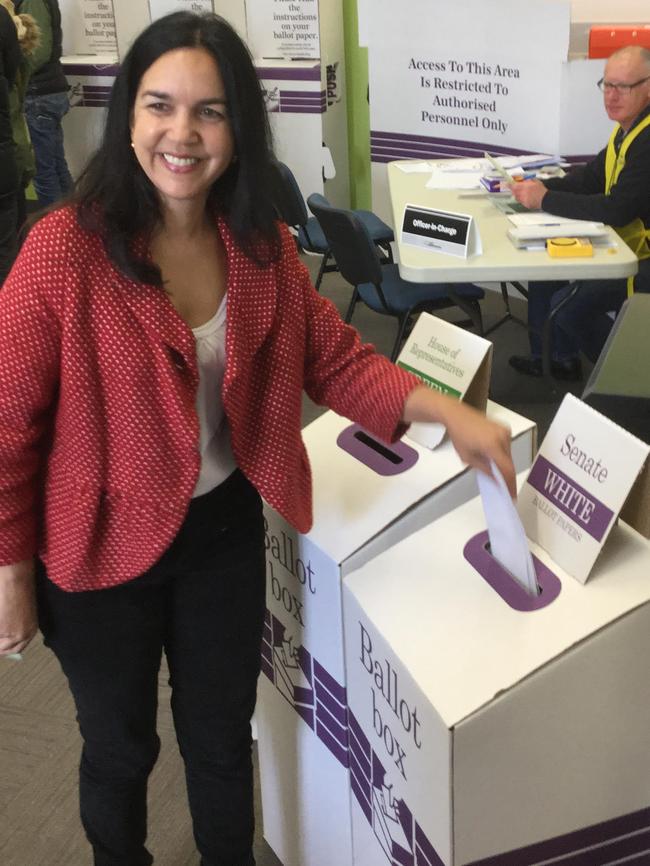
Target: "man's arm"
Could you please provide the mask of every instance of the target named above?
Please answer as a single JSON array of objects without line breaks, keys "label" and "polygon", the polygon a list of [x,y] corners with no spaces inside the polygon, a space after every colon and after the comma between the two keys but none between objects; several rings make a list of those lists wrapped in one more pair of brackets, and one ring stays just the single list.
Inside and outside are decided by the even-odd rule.
[{"label": "man's arm", "polygon": [[539,208],[561,217],[601,222],[616,227],[621,227],[639,217],[647,223],[650,217],[650,128],[646,128],[633,142],[628,149],[625,166],[609,195],[605,195],[605,151],[603,151],[574,178],[555,179],[547,181],[544,185],[537,181],[524,182],[511,186],[514,197],[528,208]]},{"label": "man's arm", "polygon": [[[577,195],[584,200],[602,192],[605,187],[605,158],[606,150],[602,150],[595,158],[585,165],[578,167],[562,177],[550,178],[543,181],[534,180],[519,182],[509,185],[515,199],[529,209],[535,210],[540,209],[568,218],[569,214],[557,210],[553,210],[547,205],[550,200],[546,195],[550,191],[562,193],[574,200]],[[600,221],[595,217],[581,217],[582,218]]]}]

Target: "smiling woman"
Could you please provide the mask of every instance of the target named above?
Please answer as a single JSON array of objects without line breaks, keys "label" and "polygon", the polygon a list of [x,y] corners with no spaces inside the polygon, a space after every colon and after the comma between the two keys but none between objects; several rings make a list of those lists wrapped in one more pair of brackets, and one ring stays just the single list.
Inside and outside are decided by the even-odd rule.
[{"label": "smiling woman", "polygon": [[431,391],[378,354],[341,320],[336,308],[314,290],[287,227],[277,223],[273,195],[274,167],[262,92],[248,50],[230,26],[219,16],[178,13],[157,20],[138,37],[124,60],[112,92],[103,141],[70,198],[34,226],[0,295],[0,656],[25,649],[38,625],[69,680],[84,742],[80,770],[81,817],[98,866],[147,866],[153,861],[146,847],[147,780],[159,754],[156,720],[158,671],[163,650],[170,670],[174,722],[186,769],[187,787],[196,840],[204,866],[253,866],[253,800],[250,718],[254,709],[265,606],[265,538],[261,496],[303,533],[311,527],[311,475],[300,433],[302,393],[363,425],[382,440],[396,439],[411,421],[441,421],[463,459],[487,472],[493,459],[514,490],[509,433],[464,404]]},{"label": "smiling woman", "polygon": [[203,214],[208,194],[213,183],[229,168],[234,156],[233,134],[227,112],[225,89],[219,68],[210,53],[200,48],[183,48],[165,53],[147,70],[141,80],[135,100],[131,130],[132,145],[141,167],[156,188],[167,211],[188,204]]}]

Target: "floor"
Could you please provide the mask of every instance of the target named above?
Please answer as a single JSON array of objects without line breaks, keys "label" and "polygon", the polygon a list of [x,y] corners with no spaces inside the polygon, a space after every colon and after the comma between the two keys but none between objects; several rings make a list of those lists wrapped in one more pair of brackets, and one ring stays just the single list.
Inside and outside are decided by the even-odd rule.
[{"label": "floor", "polygon": [[[78,823],[75,787],[79,746],[73,706],[56,662],[37,638],[21,663],[0,659],[0,865],[5,866],[90,866],[90,854]],[[161,671],[159,728],[163,746],[150,786],[150,846],[156,857],[156,866],[198,866],[185,798],[182,766],[175,745],[165,673]],[[535,420],[543,436],[566,389],[553,390],[545,382],[521,378],[506,365],[509,354],[526,352],[526,330],[511,321],[493,333],[494,349],[491,398]],[[394,334],[395,321],[360,308],[353,319],[365,339],[374,342],[380,351],[389,352]],[[256,854],[258,866],[282,866],[261,837],[261,810],[258,791]],[[322,290],[344,310],[350,291],[337,275],[327,275]],[[498,319],[503,311],[499,293],[489,292],[484,305],[486,325]],[[323,411],[305,400],[304,417],[306,423]],[[514,302],[519,314],[525,314],[522,302]],[[580,385],[571,390],[580,394]],[[314,270],[314,260],[307,263]]]}]

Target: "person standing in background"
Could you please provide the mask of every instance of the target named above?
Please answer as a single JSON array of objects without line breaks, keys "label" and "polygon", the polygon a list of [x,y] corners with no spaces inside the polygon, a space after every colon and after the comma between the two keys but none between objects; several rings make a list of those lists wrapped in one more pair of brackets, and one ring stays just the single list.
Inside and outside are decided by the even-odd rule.
[{"label": "person standing in background", "polygon": [[15,159],[14,147],[10,116],[9,93],[14,84],[20,61],[20,51],[16,29],[9,13],[0,5],[0,286],[2,285],[13,263],[17,249],[16,220],[16,195],[18,187],[18,172]]},{"label": "person standing in background", "polygon": [[16,4],[16,12],[31,14],[41,29],[41,43],[30,59],[32,73],[25,100],[25,115],[36,157],[36,171],[34,186],[41,206],[46,206],[57,201],[72,189],[72,179],[65,159],[62,120],[69,108],[68,93],[69,89],[60,60],[62,52],[62,38],[61,17],[58,0],[19,0]]},{"label": "person standing in background", "polygon": [[20,60],[14,83],[9,92],[9,102],[10,116],[15,152],[15,157],[18,174],[18,188],[16,192],[16,225],[18,248],[20,245],[26,218],[25,190],[35,174],[35,157],[24,113],[24,101],[31,71],[30,60],[40,44],[40,31],[33,16],[24,13],[16,15],[13,0],[0,0],[0,4],[8,11],[11,16],[16,29],[20,51]]}]

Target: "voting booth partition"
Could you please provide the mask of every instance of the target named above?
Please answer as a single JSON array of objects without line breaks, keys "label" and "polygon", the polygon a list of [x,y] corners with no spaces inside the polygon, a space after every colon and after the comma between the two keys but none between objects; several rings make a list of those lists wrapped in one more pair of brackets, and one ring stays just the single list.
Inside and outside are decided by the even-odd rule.
[{"label": "voting booth partition", "polygon": [[215,12],[225,18],[246,41],[253,56],[269,115],[277,157],[291,166],[305,197],[313,192],[323,193],[343,207],[349,204],[346,95],[342,8],[336,0],[293,0],[289,3],[272,0],[117,0],[60,0],[64,37],[63,67],[71,88],[71,110],[64,119],[66,154],[72,175],[77,177],[100,142],[111,89],[120,63],[136,36],[155,19],[175,11]]},{"label": "voting booth partition", "polygon": [[[490,555],[481,500],[472,500],[376,557],[343,581],[343,596],[353,824],[353,863],[357,866],[510,866],[650,863],[650,687],[646,671],[650,644],[650,542],[616,517],[628,493],[617,494],[628,464],[632,470],[624,485],[628,492],[637,472],[648,473],[648,448],[575,399],[560,409],[520,494],[524,510],[532,504],[541,522],[554,525],[556,540],[527,523],[541,594],[528,597]],[[546,489],[536,488],[534,476],[560,433],[558,471],[575,480],[557,485],[558,473],[548,472]],[[604,524],[606,505],[592,492],[607,482],[612,488],[602,495],[612,507]],[[580,443],[594,436],[584,451],[570,431],[580,430]],[[586,563],[589,574],[584,586],[580,566]]]},{"label": "voting booth partition", "polygon": [[[343,647],[342,594],[343,578],[353,569],[411,532],[473,496],[476,490],[475,476],[464,467],[448,441],[432,451],[406,439],[390,447],[374,440],[366,432],[330,411],[306,427],[303,434],[314,479],[314,528],[306,535],[300,535],[269,507],[265,509],[267,556],[267,610],[257,711],[258,741],[265,838],[285,866],[327,866],[352,863],[347,691]],[[529,465],[534,447],[533,423],[492,403],[487,412],[512,427],[514,461],[520,469]]]},{"label": "voting booth partition", "polygon": [[[625,302],[615,321],[606,343],[585,387],[583,398],[587,403],[644,441],[650,443],[650,381],[648,377],[650,366],[650,343],[647,336],[650,331],[650,294],[635,294]],[[650,528],[650,509],[648,509],[648,525]]]},{"label": "voting booth partition", "polygon": [[603,74],[604,60],[587,57],[589,31],[593,23],[613,25],[617,22],[648,23],[648,5],[642,0],[619,0],[615,5],[601,0],[527,0],[524,15],[519,0],[459,0],[454,4],[439,0],[409,0],[407,12],[396,25],[394,0],[359,0],[360,44],[368,47],[369,66],[372,209],[387,221],[391,218],[385,163],[402,159],[479,158],[487,150],[496,155],[549,153],[563,155],[571,162],[582,162],[606,144],[612,127],[595,84]]}]

